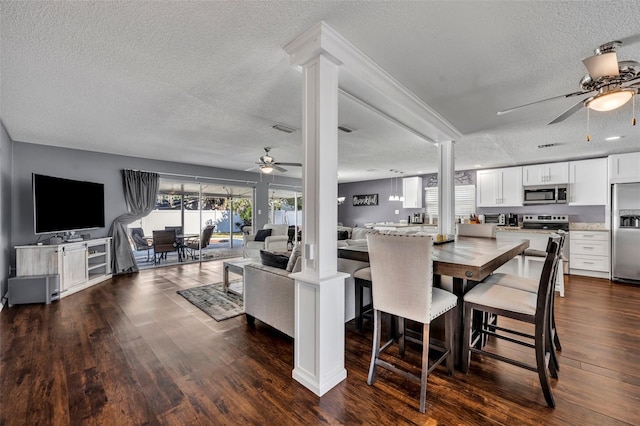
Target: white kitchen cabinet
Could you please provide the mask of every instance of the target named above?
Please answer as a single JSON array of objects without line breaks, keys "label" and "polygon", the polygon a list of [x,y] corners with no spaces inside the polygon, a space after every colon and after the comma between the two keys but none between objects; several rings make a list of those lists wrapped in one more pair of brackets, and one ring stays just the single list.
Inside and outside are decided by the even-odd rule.
[{"label": "white kitchen cabinet", "polygon": [[523,198],[522,175],[522,167],[512,167],[508,168],[484,170],[477,171],[477,207],[490,207],[501,206],[505,207],[512,206],[522,206]]},{"label": "white kitchen cabinet", "polygon": [[49,275],[58,274],[60,278],[60,287],[61,297],[68,295],[108,279],[112,277],[111,266],[111,237],[85,241],[59,244],[55,245],[32,245],[16,247],[16,266],[17,276]]},{"label": "white kitchen cabinet", "polygon": [[607,158],[598,158],[596,159],[573,161],[569,162],[569,172],[568,204],[576,206],[587,205],[606,205],[608,196],[607,169]]},{"label": "white kitchen cabinet", "polygon": [[417,176],[415,177],[411,177],[403,178],[403,195],[404,199],[403,204],[403,208],[423,208],[423,196],[422,177]]},{"label": "white kitchen cabinet", "polygon": [[634,152],[636,153],[616,154],[608,157],[609,183],[625,183],[640,182],[640,152]]},{"label": "white kitchen cabinet", "polygon": [[549,185],[552,184],[566,184],[569,180],[569,162],[561,162],[559,163],[552,163],[524,166],[522,167],[523,175],[522,180],[523,186]]},{"label": "white kitchen cabinet", "polygon": [[609,259],[609,233],[605,231],[571,231],[570,250],[570,274],[577,275],[605,278],[609,277],[610,264]]}]

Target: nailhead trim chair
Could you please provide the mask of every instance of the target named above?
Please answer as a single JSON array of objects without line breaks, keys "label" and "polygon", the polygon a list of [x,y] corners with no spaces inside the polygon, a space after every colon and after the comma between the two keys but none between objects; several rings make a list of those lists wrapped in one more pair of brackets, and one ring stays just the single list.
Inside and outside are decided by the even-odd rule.
[{"label": "nailhead trim chair", "polygon": [[[374,317],[374,330],[371,360],[367,384],[373,385],[376,377],[376,367],[382,367],[420,384],[420,412],[425,413],[427,377],[435,368],[445,360],[449,374],[453,374],[453,312],[458,300],[453,294],[441,289],[433,288],[433,266],[432,255],[433,241],[430,236],[367,234],[372,282],[372,293]],[[397,340],[401,357],[405,353],[405,340],[422,344],[421,376],[401,369],[379,356]],[[429,368],[430,322],[441,315],[445,315],[445,342],[432,343],[431,347],[440,351],[441,355]],[[399,317],[398,333],[385,343],[381,343],[381,316],[383,312]],[[404,325],[406,318],[423,324],[422,339],[415,339],[407,335]]]}]

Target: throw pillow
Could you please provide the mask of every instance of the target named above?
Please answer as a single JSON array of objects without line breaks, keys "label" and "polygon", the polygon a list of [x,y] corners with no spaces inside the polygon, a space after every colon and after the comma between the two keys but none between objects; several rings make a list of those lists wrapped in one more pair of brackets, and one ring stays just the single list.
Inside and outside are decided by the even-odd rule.
[{"label": "throw pillow", "polygon": [[264,242],[265,241],[267,237],[271,236],[272,230],[273,229],[264,229],[262,230],[258,230],[256,234],[255,233],[255,237],[254,241],[260,241]]},{"label": "throw pillow", "polygon": [[301,255],[301,246],[300,242],[297,242],[293,248],[287,264],[286,269],[288,272],[292,272],[294,267],[297,260]]},{"label": "throw pillow", "polygon": [[272,253],[264,250],[260,250],[261,263],[266,266],[275,267],[281,269],[286,269],[289,260],[289,256],[278,254]]},{"label": "throw pillow", "polygon": [[338,234],[337,239],[340,240],[345,240],[349,238],[349,234],[348,231],[344,230],[343,231],[339,230],[338,229]]}]

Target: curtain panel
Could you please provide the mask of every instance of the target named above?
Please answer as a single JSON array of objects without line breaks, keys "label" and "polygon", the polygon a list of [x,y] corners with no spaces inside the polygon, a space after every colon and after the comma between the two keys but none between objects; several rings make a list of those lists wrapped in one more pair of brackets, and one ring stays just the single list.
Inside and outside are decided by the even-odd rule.
[{"label": "curtain panel", "polygon": [[157,173],[129,170],[122,170],[125,202],[128,212],[117,217],[110,226],[109,235],[113,238],[112,259],[112,270],[114,275],[139,271],[129,242],[127,225],[151,213],[154,207],[159,187],[159,177]]}]

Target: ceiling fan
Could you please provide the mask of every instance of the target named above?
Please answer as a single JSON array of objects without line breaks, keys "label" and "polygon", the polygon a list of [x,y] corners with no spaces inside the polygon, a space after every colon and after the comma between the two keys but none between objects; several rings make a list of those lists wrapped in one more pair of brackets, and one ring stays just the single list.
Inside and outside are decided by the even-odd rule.
[{"label": "ceiling fan", "polygon": [[632,97],[640,92],[640,63],[636,61],[618,61],[616,51],[622,44],[622,41],[613,41],[603,44],[594,50],[594,55],[586,58],[582,61],[588,72],[580,81],[581,90],[537,101],[500,111],[496,115],[502,115],[533,105],[557,99],[582,96],[586,96],[549,123],[553,124],[563,121],[584,107],[597,111],[612,111],[627,103]]},{"label": "ceiling fan", "polygon": [[281,162],[277,162],[269,153],[271,149],[270,147],[264,147],[265,154],[258,159],[260,160],[254,164],[257,164],[261,172],[269,174],[275,170],[281,172],[285,172],[288,170],[280,166],[292,166],[301,167],[302,165],[301,163]]}]

